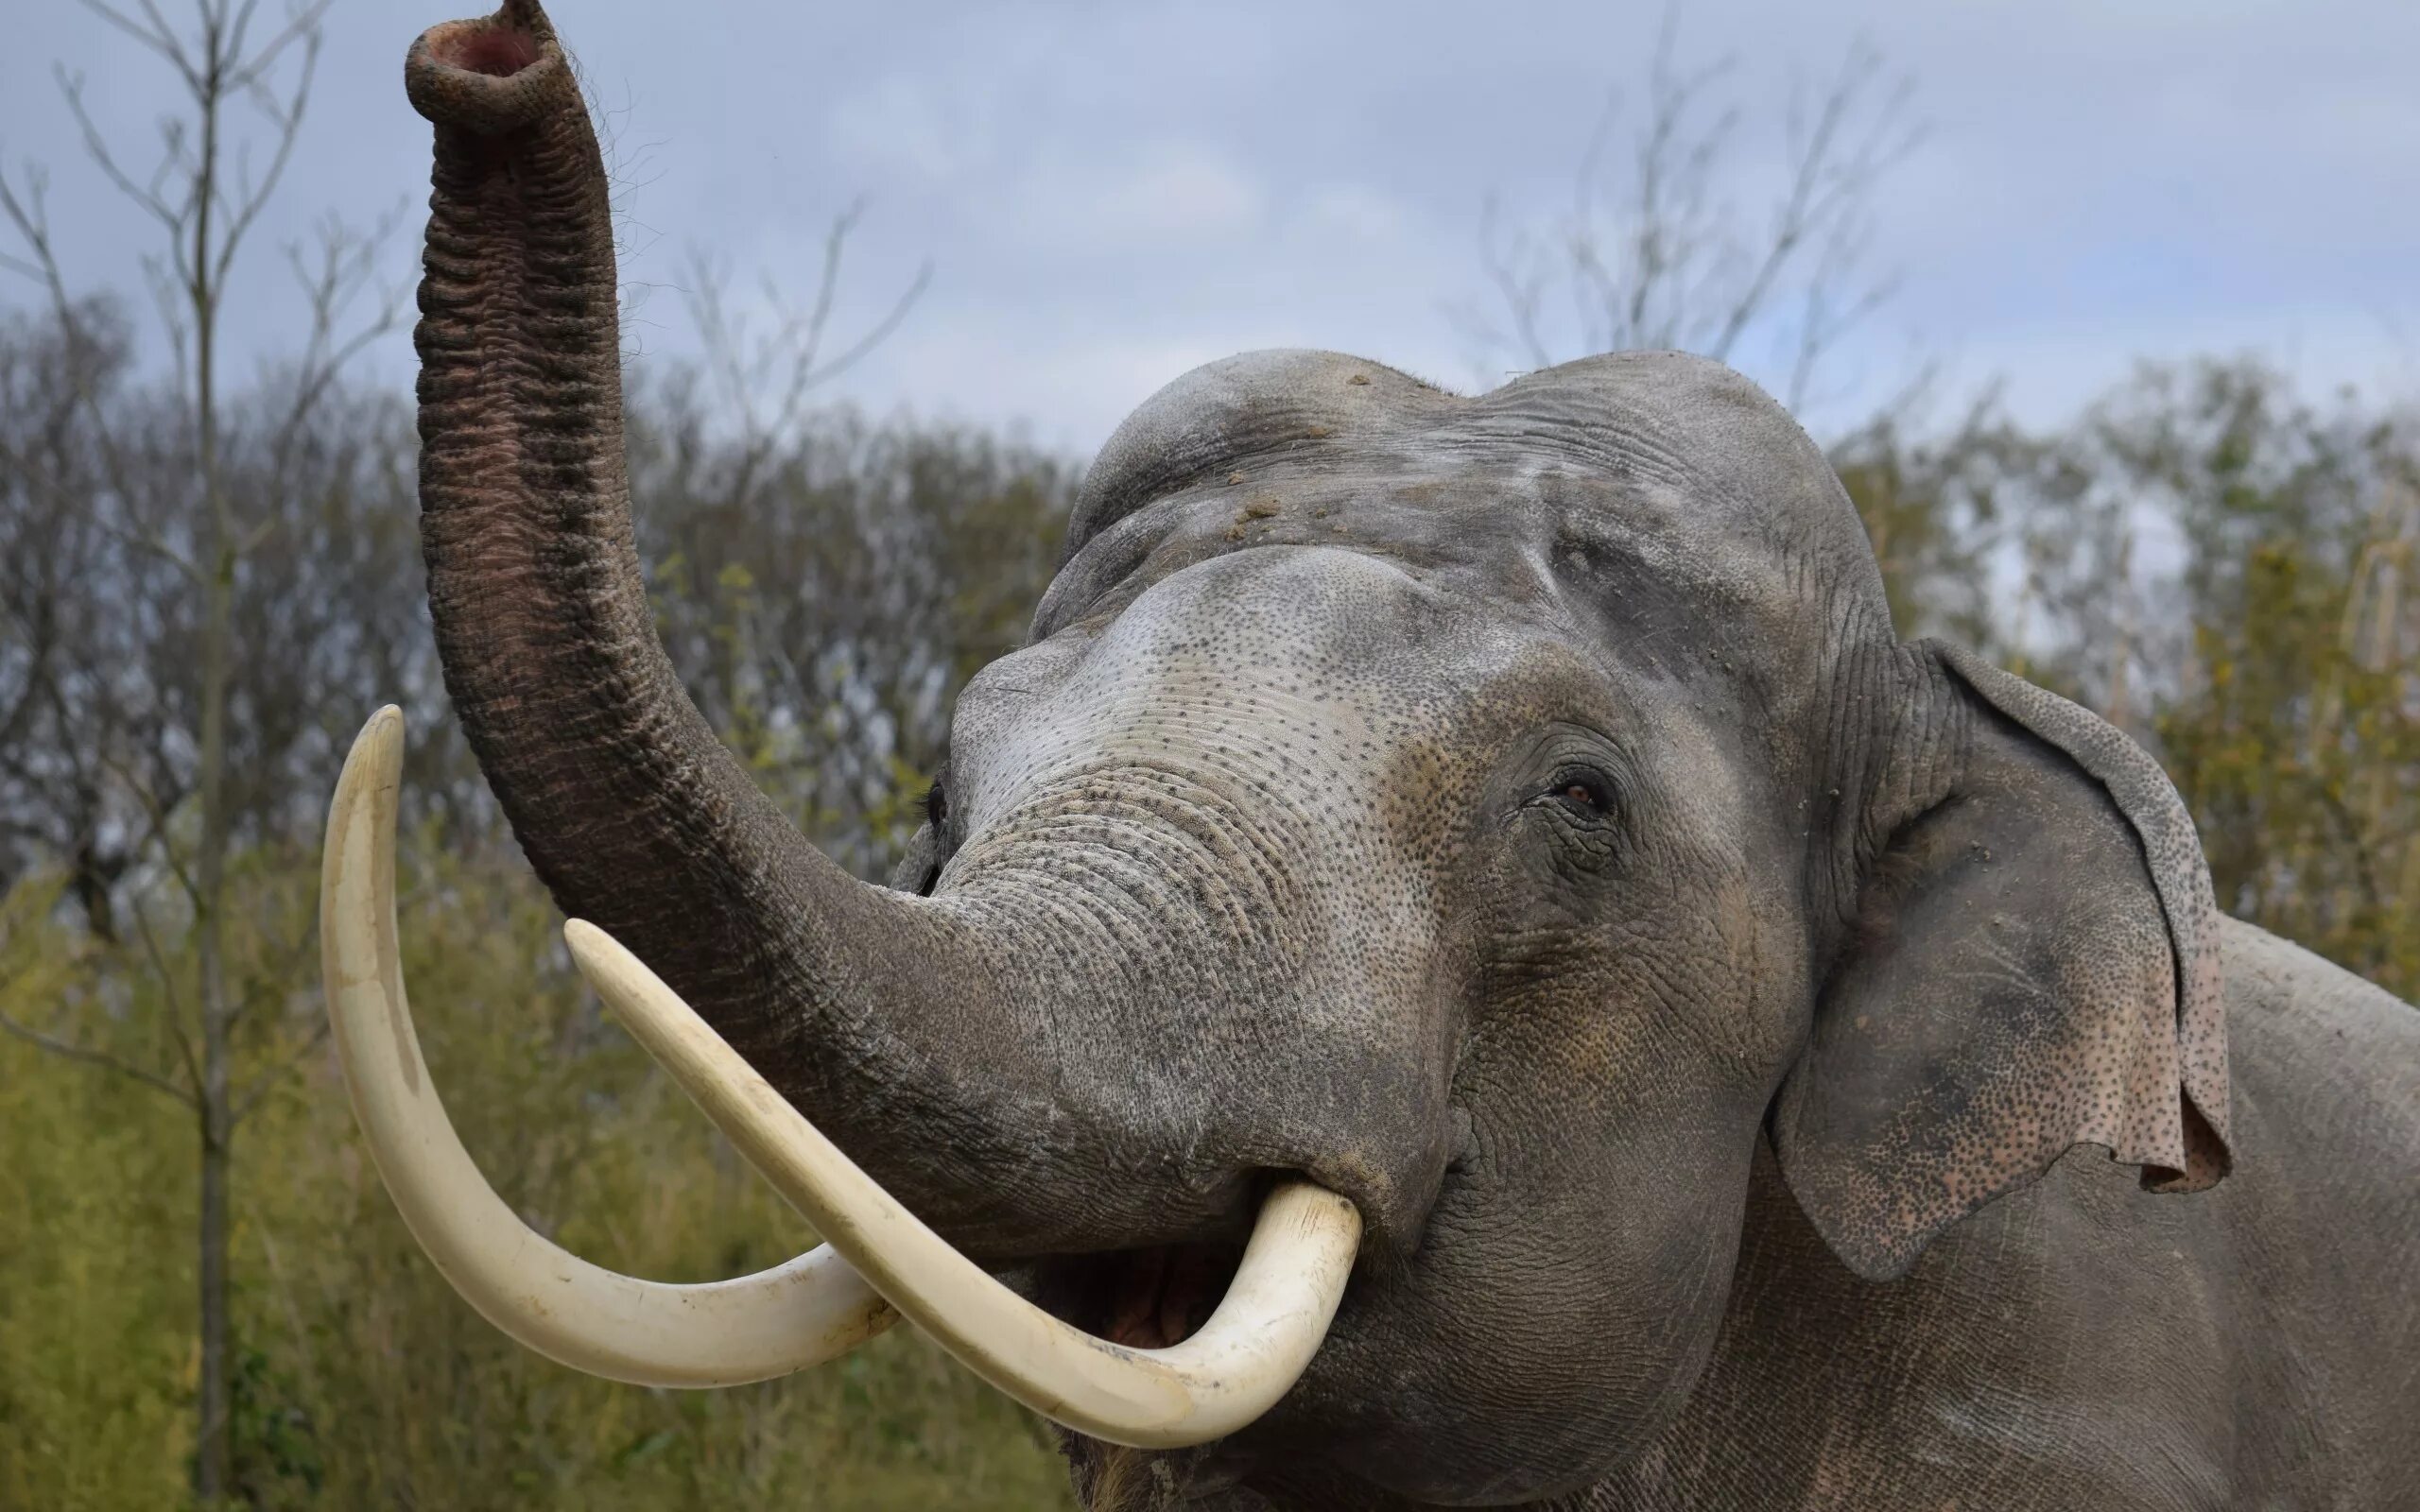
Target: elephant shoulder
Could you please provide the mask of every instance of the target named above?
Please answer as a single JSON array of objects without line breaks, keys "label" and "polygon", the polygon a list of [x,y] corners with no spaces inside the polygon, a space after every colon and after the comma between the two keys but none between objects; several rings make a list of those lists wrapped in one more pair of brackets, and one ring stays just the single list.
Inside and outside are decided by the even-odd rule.
[{"label": "elephant shoulder", "polygon": [[2240,1454],[2248,1489],[2290,1503],[2296,1485],[2324,1480],[2358,1492],[2347,1504],[2402,1504],[2420,1483],[2420,1444],[2405,1430],[2420,1417],[2420,1291],[2410,1285],[2420,1245],[2420,1010],[2296,944],[2231,919],[2221,926],[2234,1096],[2236,1171],[2210,1194],[2225,1238],[2216,1252],[2236,1281],[2225,1319],[2237,1343],[2238,1398],[2263,1410],[2246,1415]]},{"label": "elephant shoulder", "polygon": [[[2299,945],[2248,923],[2228,918],[2221,927],[2230,1046],[2239,1095],[2319,1114],[2330,1108],[2378,1103],[2406,1114],[2404,1134],[2420,1142],[2420,1009]],[[2420,1143],[2413,1143],[2405,1154],[2420,1160]]]},{"label": "elephant shoulder", "polygon": [[2228,919],[2221,927],[2234,1112],[2244,1123],[2237,1205],[2295,1229],[2310,1215],[2325,1214],[2330,1228],[2350,1226],[2347,1243],[2384,1242],[2404,1260],[2420,1263],[2420,1010],[2299,945],[2250,924]]}]

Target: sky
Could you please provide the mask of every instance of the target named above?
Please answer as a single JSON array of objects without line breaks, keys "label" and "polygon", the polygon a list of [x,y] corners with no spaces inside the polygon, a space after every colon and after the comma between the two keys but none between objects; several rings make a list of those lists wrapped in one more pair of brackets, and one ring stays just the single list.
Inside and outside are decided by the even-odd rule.
[{"label": "sky", "polygon": [[[1199,363],[1258,346],[1325,346],[1396,365],[1468,391],[1519,364],[1476,340],[1460,312],[1489,307],[1480,227],[1492,200],[1508,225],[1545,226],[1571,201],[1576,173],[1611,99],[1636,103],[1662,4],[1275,3],[862,6],[561,0],[551,13],[610,117],[636,363],[663,367],[697,350],[683,293],[701,254],[729,269],[735,308],[765,319],[767,285],[804,304],[832,216],[862,198],[840,284],[837,335],[864,331],[926,265],[931,284],[896,334],[826,392],[872,410],[1013,428],[1039,444],[1086,454],[1155,388]],[[1831,5],[1697,0],[1679,14],[1676,57],[1686,65],[1736,60],[1721,87],[1740,119],[1713,202],[1761,215],[1777,175],[1790,89],[1828,77],[1859,36],[1911,80],[1919,146],[1877,186],[1869,210],[1872,266],[1898,289],[1840,349],[1810,423],[1841,423],[1921,365],[1940,369],[1944,393],[1996,383],[2020,419],[2063,421],[2143,358],[2257,352],[2310,386],[2420,397],[2420,7],[2404,0],[1846,0]],[[413,34],[449,11],[397,0],[334,0],[303,138],[228,307],[242,361],[289,341],[297,307],[277,250],[332,214],[355,226],[398,217],[383,266],[395,287],[411,278],[426,185],[428,129],[404,101],[399,63]],[[53,228],[78,289],[138,288],[147,227],[89,166],[52,70],[80,70],[97,129],[132,162],[147,163],[172,80],[164,66],[71,0],[25,0],[0,60],[0,165],[46,164]],[[403,382],[412,359],[400,331],[363,353],[368,373]],[[1743,351],[1739,364],[1778,388],[1770,354]],[[26,303],[33,288],[0,272],[0,301]]]}]

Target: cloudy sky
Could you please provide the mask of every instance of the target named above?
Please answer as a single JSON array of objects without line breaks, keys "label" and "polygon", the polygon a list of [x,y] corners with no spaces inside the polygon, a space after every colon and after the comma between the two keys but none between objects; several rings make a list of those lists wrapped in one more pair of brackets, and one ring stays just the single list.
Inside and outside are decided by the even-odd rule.
[{"label": "cloudy sky", "polygon": [[[1514,223],[1544,224],[1569,203],[1576,167],[1614,89],[1637,94],[1661,4],[1307,3],[836,6],[741,0],[558,0],[555,19],[611,113],[631,249],[623,275],[647,290],[631,335],[643,362],[673,361],[695,343],[681,294],[694,252],[719,257],[751,291],[765,275],[804,301],[829,218],[859,195],[870,201],[844,280],[840,325],[872,320],[925,262],[931,292],[841,393],[871,407],[1022,426],[1042,443],[1089,451],[1148,392],[1197,362],[1256,346],[1347,349],[1468,388],[1509,364],[1478,349],[1453,310],[1484,298],[1481,210],[1495,196]],[[1822,79],[1860,34],[1913,79],[1926,138],[1873,203],[1873,244],[1901,290],[1835,363],[1835,408],[1929,358],[1965,386],[1999,379],[2021,415],[2061,417],[2143,356],[2256,350],[2311,383],[2420,395],[2420,17],[2408,0],[1848,0],[1833,5],[1695,0],[1680,26],[1683,61],[1738,59],[1725,88],[1742,121],[1717,198],[1755,215],[1774,177],[1792,79]],[[67,0],[17,7],[0,65],[0,156],[49,163],[56,235],[84,286],[133,286],[146,230],[90,171],[50,71],[80,68],[100,129],[142,162],[170,83],[164,67]],[[306,137],[263,231],[265,252],[331,213],[360,224],[400,210],[391,277],[408,277],[425,177],[427,129],[404,102],[398,65],[410,36],[447,10],[392,0],[336,0]],[[271,255],[233,294],[243,347],[281,341],[294,308]],[[410,356],[400,336],[369,353],[374,369],[400,379]]]}]

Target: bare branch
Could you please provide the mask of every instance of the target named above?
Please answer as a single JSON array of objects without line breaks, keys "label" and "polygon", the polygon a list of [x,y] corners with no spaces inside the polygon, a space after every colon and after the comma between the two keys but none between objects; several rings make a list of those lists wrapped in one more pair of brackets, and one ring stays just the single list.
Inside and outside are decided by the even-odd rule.
[{"label": "bare branch", "polygon": [[933,271],[930,263],[923,264],[890,310],[858,340],[838,356],[813,372],[809,387],[819,386],[843,373],[881,345],[904,321],[913,306],[928,288]]},{"label": "bare branch", "polygon": [[[314,0],[294,12],[286,26],[228,76],[227,87],[232,90],[249,90],[274,66],[286,48],[299,39],[308,39],[308,46],[315,51],[320,43],[319,29],[332,0]],[[230,53],[240,53],[240,37],[229,48]],[[247,23],[252,6],[246,7]]]},{"label": "bare branch", "polygon": [[[62,67],[55,68],[55,75],[67,104],[78,127],[89,157],[125,198],[155,218],[172,233],[182,229],[191,215],[191,208],[172,205],[158,192],[169,166],[165,162],[148,184],[139,183],[122,166],[85,108],[83,99],[84,77],[70,74]],[[167,157],[171,163],[180,149],[171,132]]]},{"label": "bare branch", "polygon": [[[401,220],[400,211],[385,214],[367,232],[355,232],[332,216],[320,225],[317,266],[306,264],[299,244],[286,248],[286,260],[309,311],[308,332],[292,384],[291,403],[274,432],[278,470],[283,472],[302,437],[311,413],[331,392],[335,377],[366,345],[397,327],[408,299],[409,285],[399,282],[382,290],[375,310],[352,332],[337,334],[352,307],[377,276],[377,256]],[[270,535],[275,521],[266,521],[238,551],[246,556]]]},{"label": "bare branch", "polygon": [[198,881],[189,872],[168,840],[168,819],[175,801],[164,802],[161,796],[137,774],[128,770],[120,759],[102,751],[95,757],[102,766],[115,776],[145,810],[149,825],[140,845],[147,848],[156,840],[159,845],[161,861],[190,900],[199,902],[201,894]]},{"label": "bare branch", "polygon": [[1552,359],[1539,324],[1543,278],[1524,266],[1534,262],[1522,233],[1512,232],[1510,246],[1500,243],[1500,199],[1492,194],[1482,206],[1480,235],[1482,264],[1489,281],[1500,299],[1512,324],[1509,335],[1471,311],[1460,316],[1462,323],[1492,346],[1514,346],[1532,369],[1550,365]]},{"label": "bare branch", "polygon": [[167,61],[184,77],[190,89],[199,89],[199,81],[176,39],[173,31],[160,15],[151,0],[142,0],[143,8],[151,25],[144,26],[100,0],[82,0],[84,8]]},{"label": "bare branch", "polygon": [[[811,392],[850,369],[892,335],[931,284],[931,265],[923,265],[885,314],[865,334],[836,356],[822,356],[835,307],[846,244],[864,212],[864,201],[857,201],[837,215],[827,232],[815,296],[804,311],[789,306],[769,276],[762,284],[762,296],[773,318],[771,329],[760,338],[752,336],[745,315],[735,314],[727,305],[728,270],[703,251],[692,251],[685,299],[706,350],[708,370],[741,422],[740,458],[732,496],[742,506],[753,495],[758,471],[774,441],[795,431]],[[778,384],[778,398],[769,414],[760,404],[759,396]]]},{"label": "bare branch", "polygon": [[[1866,211],[1880,181],[1911,152],[1921,134],[1908,120],[1912,86],[1889,77],[1884,57],[1862,39],[1850,44],[1837,71],[1786,112],[1782,183],[1761,215],[1740,215],[1723,198],[1747,116],[1721,96],[1737,76],[1734,59],[1685,67],[1679,56],[1677,2],[1662,14],[1633,115],[1616,89],[1582,146],[1567,211],[1537,232],[1506,229],[1493,197],[1480,216],[1480,267],[1500,318],[1461,319],[1487,356],[1510,350],[1535,368],[1581,352],[1678,347],[1734,362],[1744,344],[1772,336],[1787,386],[1799,400],[1813,392],[1817,371],[1842,337],[1893,296],[1895,279],[1864,277]],[[1568,299],[1568,317],[1549,310],[1557,291]]]},{"label": "bare branch", "polygon": [[[54,313],[72,319],[73,301],[66,290],[59,258],[51,243],[46,206],[47,176],[39,166],[28,166],[25,194],[21,197],[4,176],[0,176],[0,208],[33,254],[32,262],[9,258],[9,266],[43,284],[50,298]],[[71,327],[67,333],[72,340],[76,333]]]},{"label": "bare branch", "polygon": [[[257,186],[246,189],[232,206],[233,215],[221,236],[211,276],[214,294],[222,284],[245,236],[268,203],[291,159],[314,78],[322,37],[315,26],[304,33],[304,55],[293,94],[282,108],[272,101],[263,109],[271,121],[275,135],[270,165]],[[257,78],[257,69],[246,77]],[[318,7],[309,13],[316,17]]]},{"label": "bare branch", "polygon": [[58,1057],[114,1072],[174,1099],[188,1108],[197,1108],[199,1105],[194,1093],[164,1077],[110,1053],[69,1041],[27,1026],[4,1012],[0,1012],[0,1029]]},{"label": "bare branch", "polygon": [[309,1034],[269,1071],[264,1074],[252,1089],[234,1102],[231,1116],[230,1128],[240,1126],[276,1086],[328,1038],[331,1021],[322,1015]]},{"label": "bare branch", "polygon": [[[263,975],[268,984],[289,982],[305,954],[317,941],[316,933],[307,932],[300,938],[289,941],[270,939],[278,948],[278,956]],[[275,993],[270,990],[249,991],[228,1014],[227,1021],[231,1030],[257,1007],[273,999]],[[276,932],[264,924],[261,931],[266,936],[274,936]]]}]

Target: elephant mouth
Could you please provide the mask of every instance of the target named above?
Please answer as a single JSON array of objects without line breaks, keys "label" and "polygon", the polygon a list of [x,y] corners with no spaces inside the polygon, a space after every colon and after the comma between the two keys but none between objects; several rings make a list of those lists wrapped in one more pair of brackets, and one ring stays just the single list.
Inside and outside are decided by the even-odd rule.
[{"label": "elephant mouth", "polygon": [[1051,1259],[1032,1267],[1035,1303],[1070,1325],[1118,1345],[1139,1349],[1164,1349],[1185,1342],[1207,1323],[1233,1284],[1243,1259],[1245,1243],[1238,1237]]}]

